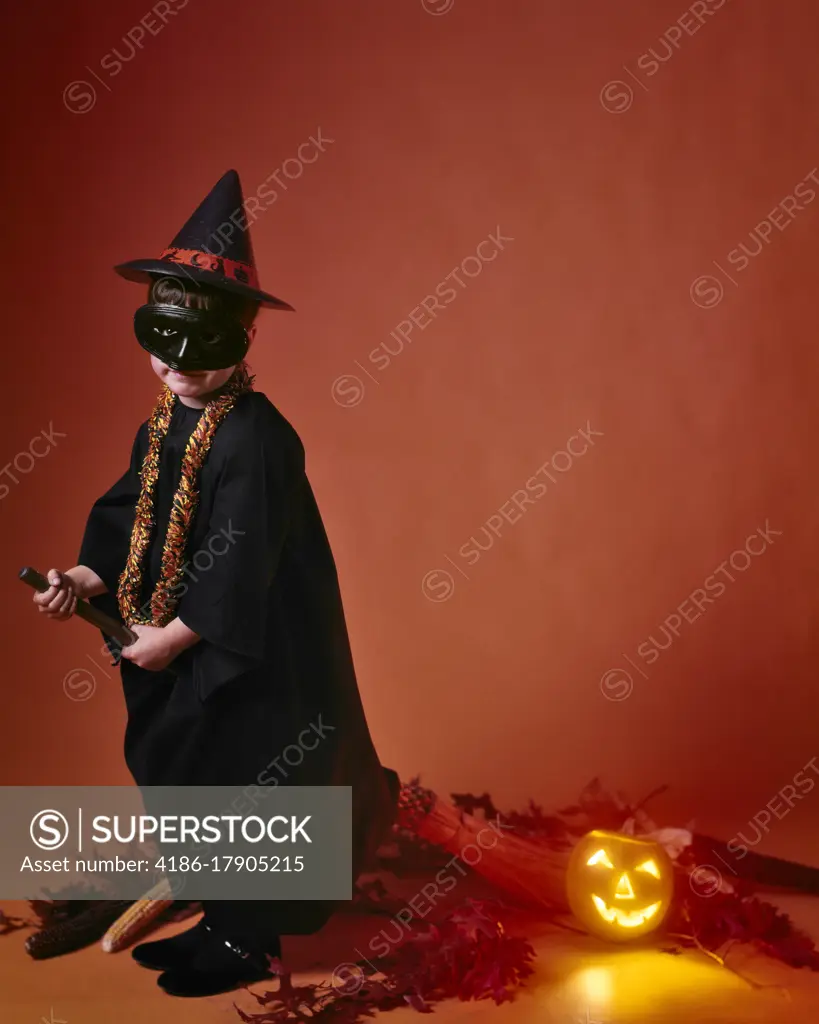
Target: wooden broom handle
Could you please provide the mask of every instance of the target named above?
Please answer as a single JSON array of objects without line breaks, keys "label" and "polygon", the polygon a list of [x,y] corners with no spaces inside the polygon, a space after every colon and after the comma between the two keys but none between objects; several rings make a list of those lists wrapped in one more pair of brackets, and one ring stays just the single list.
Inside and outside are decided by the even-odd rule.
[{"label": "wooden broom handle", "polygon": [[[116,620],[95,608],[83,599],[78,598],[75,613],[88,622],[94,625],[107,635],[114,639],[122,647],[131,646],[138,638],[136,634]],[[50,585],[47,579],[41,574],[31,567],[25,567],[19,571],[19,579],[41,593],[47,591]]]}]

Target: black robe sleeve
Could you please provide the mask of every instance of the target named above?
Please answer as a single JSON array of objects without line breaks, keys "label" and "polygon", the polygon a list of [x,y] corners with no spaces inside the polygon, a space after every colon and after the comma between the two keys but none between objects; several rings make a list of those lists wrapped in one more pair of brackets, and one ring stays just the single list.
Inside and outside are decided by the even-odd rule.
[{"label": "black robe sleeve", "polygon": [[106,583],[109,597],[116,594],[120,575],[127,559],[135,508],[140,492],[140,471],[147,444],[147,424],[142,424],[133,444],[129,468],[107,493],[97,500],[89,513],[77,564],[88,566]]},{"label": "black robe sleeve", "polygon": [[222,439],[224,443],[206,537],[189,561],[177,610],[179,619],[202,638],[183,655],[184,671],[190,674],[195,691],[203,701],[218,688],[263,663],[267,653],[268,596],[304,475],[304,450],[295,432],[284,429],[261,409],[258,415],[236,423],[226,422]]}]

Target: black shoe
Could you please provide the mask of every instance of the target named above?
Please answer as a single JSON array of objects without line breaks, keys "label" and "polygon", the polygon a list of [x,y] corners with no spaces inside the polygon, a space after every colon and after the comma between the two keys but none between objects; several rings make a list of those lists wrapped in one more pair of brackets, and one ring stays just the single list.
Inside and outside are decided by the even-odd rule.
[{"label": "black shoe", "polygon": [[132,951],[132,958],[142,966],[152,970],[167,971],[183,967],[188,964],[208,933],[203,918],[195,926],[172,937],[137,945]]},{"label": "black shoe", "polygon": [[[238,987],[272,977],[267,957],[260,953],[252,953],[216,935],[209,927],[205,925],[207,937],[186,966],[166,971],[158,979],[158,985],[169,994],[182,997],[204,997],[230,991]],[[266,952],[271,957],[281,957],[281,949],[279,941],[275,939]]]}]

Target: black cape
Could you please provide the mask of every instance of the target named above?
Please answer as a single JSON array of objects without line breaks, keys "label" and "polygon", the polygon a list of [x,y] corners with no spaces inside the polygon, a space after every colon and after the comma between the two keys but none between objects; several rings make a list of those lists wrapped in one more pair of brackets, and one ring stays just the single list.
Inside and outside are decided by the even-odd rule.
[{"label": "black cape", "polygon": [[[346,785],[353,790],[353,875],[365,867],[393,819],[398,783],[395,773],[381,767],[370,736],[357,685],[333,556],[304,466],[304,450],[296,431],[262,393],[244,392],[218,429],[199,477],[199,504],[188,541],[187,566],[175,613],[202,638],[162,672],[149,672],[124,659],[120,664],[128,716],[125,740],[125,760],[137,785]],[[78,560],[101,576],[109,591],[92,603],[118,618],[115,594],[125,563],[140,485],[139,473],[148,443],[147,421],[137,432],[127,473],[92,506]],[[145,609],[158,576],[164,538],[186,443],[202,412],[177,402],[163,446],[155,502],[155,526],[146,566],[142,600]],[[311,901],[300,904],[276,903],[280,934],[309,933],[320,928],[336,907]]]}]

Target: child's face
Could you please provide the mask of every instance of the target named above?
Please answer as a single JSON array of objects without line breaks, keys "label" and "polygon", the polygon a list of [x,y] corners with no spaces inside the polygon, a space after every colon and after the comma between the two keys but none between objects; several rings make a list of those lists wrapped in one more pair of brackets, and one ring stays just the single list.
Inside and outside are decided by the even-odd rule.
[{"label": "child's face", "polygon": [[223,386],[229,379],[235,370],[235,366],[209,371],[179,371],[173,370],[155,356],[150,355],[152,368],[161,381],[186,404],[196,407],[205,405],[209,395]]},{"label": "child's face", "polygon": [[[148,344],[144,345],[150,353],[151,366],[157,376],[184,404],[194,407],[203,407],[214,393],[230,379],[238,364],[215,370],[175,370],[162,361],[154,352],[159,351],[163,354],[167,353]],[[164,300],[173,305],[180,305],[190,308],[201,308],[198,293],[186,289],[180,285],[179,292]],[[246,328],[248,348],[256,334],[257,325],[253,324]],[[153,298],[154,284],[149,287],[148,301],[149,305],[154,304],[157,300]],[[244,342],[238,347],[244,350]]]}]

